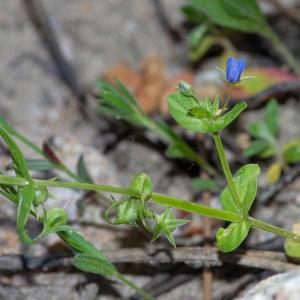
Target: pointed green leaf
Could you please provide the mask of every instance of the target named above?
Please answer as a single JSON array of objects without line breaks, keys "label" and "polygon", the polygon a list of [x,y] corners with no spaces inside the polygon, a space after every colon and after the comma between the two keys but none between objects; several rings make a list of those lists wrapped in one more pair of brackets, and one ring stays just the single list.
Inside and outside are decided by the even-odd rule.
[{"label": "pointed green leaf", "polygon": [[192,183],[192,187],[197,190],[207,190],[212,191],[218,189],[218,185],[217,184],[214,180],[210,179],[196,178],[197,179],[193,179]]},{"label": "pointed green leaf", "polygon": [[247,236],[249,231],[251,227],[251,223],[246,220],[243,221],[239,223],[232,223],[226,228],[221,228],[217,231],[216,235],[217,241],[217,246],[219,250],[226,253],[234,250],[240,246]]},{"label": "pointed green leaf", "polygon": [[55,169],[56,166],[51,162],[49,160],[37,159],[26,159],[26,163],[29,170],[36,171],[46,171],[50,170]]},{"label": "pointed green leaf", "polygon": [[217,115],[217,114],[219,110],[219,98],[220,97],[216,96],[213,102],[213,104],[212,111],[213,115]]},{"label": "pointed green leaf", "polygon": [[205,33],[207,32],[208,28],[206,24],[201,24],[197,26],[189,33],[187,40],[189,47],[194,48],[198,46],[198,45],[202,43],[202,39],[203,39]]},{"label": "pointed green leaf", "polygon": [[95,246],[88,241],[73,229],[74,230],[68,229],[66,229],[66,230],[58,232],[58,234],[63,241],[74,251],[77,253],[83,253],[94,256],[98,257],[104,260],[107,260],[106,256],[99,250],[95,248]]},{"label": "pointed green leaf", "polygon": [[275,136],[278,130],[278,117],[279,113],[278,108],[278,103],[275,101],[277,100],[273,100],[269,102],[266,108],[266,117],[265,115],[266,124],[269,130],[269,132],[271,132],[273,136]]},{"label": "pointed green leaf", "polygon": [[266,123],[262,122],[258,122],[250,124],[249,129],[250,134],[255,137],[259,139],[265,140],[267,142],[271,144],[274,142],[274,137],[270,131],[269,128]]},{"label": "pointed green leaf", "polygon": [[226,127],[234,121],[240,114],[243,111],[247,108],[247,106],[246,102],[242,101],[237,104],[228,112],[224,115],[218,118],[213,124],[213,130],[212,128],[211,132],[216,132],[221,130]]},{"label": "pointed green leaf", "polygon": [[18,176],[23,177],[28,180],[32,180],[28,170],[27,165],[22,153],[17,145],[3,126],[0,123],[0,134],[8,147],[13,160],[14,167],[15,171]]},{"label": "pointed green leaf", "polygon": [[31,182],[25,186],[22,186],[18,188],[18,199],[17,220],[17,229],[21,239],[24,243],[28,244],[32,243],[32,239],[29,236],[27,232],[26,227],[30,214],[31,207],[35,196],[35,183]]},{"label": "pointed green leaf", "polygon": [[73,258],[72,262],[76,268],[77,268],[85,272],[88,272],[98,274],[105,276],[113,276],[117,274],[118,273],[116,269],[112,263],[99,257],[85,254],[78,254]]},{"label": "pointed green leaf", "polygon": [[81,155],[77,163],[77,173],[80,178],[84,181],[89,183],[93,183],[93,180],[88,170],[84,161],[83,155]]},{"label": "pointed green leaf", "polygon": [[167,148],[165,152],[165,155],[169,158],[185,158],[185,154],[182,151],[181,147],[177,144],[170,144]]},{"label": "pointed green leaf", "polygon": [[243,151],[245,152],[243,152],[246,157],[249,157],[257,155],[261,153],[267,149],[268,149],[269,145],[265,140],[255,140],[249,145],[250,146]]}]

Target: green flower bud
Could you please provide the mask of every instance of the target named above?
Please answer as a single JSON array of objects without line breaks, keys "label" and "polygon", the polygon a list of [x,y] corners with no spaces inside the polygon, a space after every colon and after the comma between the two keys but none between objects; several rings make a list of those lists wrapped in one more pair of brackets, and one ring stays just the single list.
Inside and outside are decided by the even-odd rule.
[{"label": "green flower bud", "polygon": [[36,206],[38,206],[42,204],[48,199],[49,195],[49,193],[46,187],[41,186],[37,186],[35,190],[35,196],[33,201],[33,205]]}]

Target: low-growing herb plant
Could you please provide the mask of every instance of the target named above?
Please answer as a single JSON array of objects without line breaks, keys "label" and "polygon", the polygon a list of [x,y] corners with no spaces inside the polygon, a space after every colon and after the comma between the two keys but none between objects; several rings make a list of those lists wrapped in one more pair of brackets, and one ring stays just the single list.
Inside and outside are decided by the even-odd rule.
[{"label": "low-growing herb plant", "polygon": [[274,158],[275,160],[269,167],[267,171],[268,183],[275,183],[279,178],[283,169],[289,165],[300,161],[300,139],[293,139],[281,146],[277,139],[279,128],[279,110],[277,100],[271,100],[267,106],[265,112],[264,120],[260,122],[255,122],[250,125],[248,130],[253,139],[249,146],[244,151],[244,155],[247,157],[257,156],[263,159]]},{"label": "low-growing herb plant", "polygon": [[[220,107],[217,96],[212,102],[210,98],[199,99],[192,87],[181,81],[177,91],[168,96],[169,109],[172,116],[182,127],[195,132],[210,134],[214,141],[219,159],[226,179],[227,185],[221,193],[220,199],[223,210],[214,208],[154,192],[150,177],[144,173],[139,173],[134,176],[129,187],[118,187],[78,181],[71,182],[54,179],[37,179],[32,177],[22,152],[14,140],[15,137],[30,147],[35,147],[32,143],[20,135],[7,123],[3,119],[0,123],[0,134],[11,154],[15,176],[0,175],[0,194],[17,205],[16,225],[21,240],[26,244],[33,244],[50,234],[55,233],[71,248],[75,255],[73,261],[74,266],[81,270],[94,273],[117,278],[137,291],[146,299],[154,299],[151,295],[140,289],[118,272],[115,266],[106,258],[104,254],[78,233],[76,229],[67,225],[68,219],[64,209],[44,206],[49,197],[47,188],[52,186],[124,195],[119,199],[114,199],[106,213],[106,219],[113,224],[127,224],[137,226],[142,226],[151,233],[153,241],[161,235],[165,235],[171,245],[175,246],[175,240],[172,233],[176,227],[187,223],[190,220],[176,219],[170,210],[173,208],[222,220],[231,223],[225,228],[220,228],[217,232],[216,237],[217,245],[220,251],[227,252],[235,250],[246,238],[251,228],[268,231],[284,238],[286,242],[286,251],[290,255],[299,257],[300,235],[292,231],[272,225],[252,217],[249,213],[257,192],[257,181],[260,171],[258,164],[248,164],[241,167],[233,177],[227,160],[221,138],[221,131],[231,124],[248,105],[244,102],[237,103],[230,111],[225,107]],[[231,59],[227,66],[226,79],[233,84],[239,83],[244,66]],[[27,229],[27,224],[31,216],[44,227],[39,234],[33,238]],[[154,203],[165,208],[161,214],[157,212],[150,203]],[[112,102],[116,100],[116,94],[111,94]],[[107,85],[103,88],[107,93]],[[41,155],[48,157],[42,151]],[[55,163],[53,156],[51,163]]]}]

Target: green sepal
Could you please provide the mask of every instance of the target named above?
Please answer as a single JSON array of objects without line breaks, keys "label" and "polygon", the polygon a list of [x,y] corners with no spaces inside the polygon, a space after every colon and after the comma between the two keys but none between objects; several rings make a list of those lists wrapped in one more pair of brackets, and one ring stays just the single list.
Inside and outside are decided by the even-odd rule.
[{"label": "green sepal", "polygon": [[164,234],[170,243],[173,247],[177,247],[173,236],[172,233],[176,228],[178,226],[183,225],[189,222],[190,222],[190,220],[182,219],[176,219],[173,215],[169,207],[167,207],[163,214],[159,215],[155,214],[154,217],[155,225],[151,242],[152,242],[158,238],[161,234]]}]

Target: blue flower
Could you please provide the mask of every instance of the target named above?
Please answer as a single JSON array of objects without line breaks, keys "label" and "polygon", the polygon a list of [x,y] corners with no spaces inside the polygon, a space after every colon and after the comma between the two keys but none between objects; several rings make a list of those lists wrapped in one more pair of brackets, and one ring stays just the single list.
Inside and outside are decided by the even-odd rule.
[{"label": "blue flower", "polygon": [[234,84],[240,82],[240,78],[242,73],[246,66],[246,62],[244,59],[236,60],[235,58],[231,57],[227,59],[226,66],[226,80],[232,84]]}]

